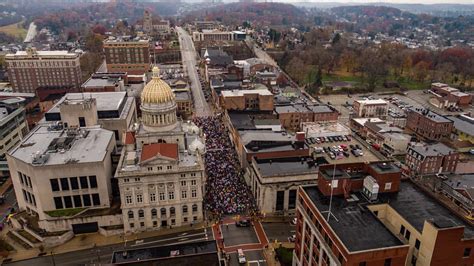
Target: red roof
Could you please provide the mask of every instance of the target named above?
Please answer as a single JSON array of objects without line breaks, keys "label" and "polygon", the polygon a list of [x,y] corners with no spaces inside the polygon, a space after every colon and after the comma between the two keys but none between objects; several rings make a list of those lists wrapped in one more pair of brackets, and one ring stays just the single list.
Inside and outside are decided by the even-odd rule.
[{"label": "red roof", "polygon": [[156,143],[152,144],[147,144],[143,146],[141,157],[141,161],[144,161],[159,155],[170,158],[174,159],[178,159],[178,145],[173,143],[174,144],[160,143]]},{"label": "red roof", "polygon": [[130,144],[134,144],[135,142],[135,132],[131,131],[127,132],[126,133],[124,143],[125,145]]}]

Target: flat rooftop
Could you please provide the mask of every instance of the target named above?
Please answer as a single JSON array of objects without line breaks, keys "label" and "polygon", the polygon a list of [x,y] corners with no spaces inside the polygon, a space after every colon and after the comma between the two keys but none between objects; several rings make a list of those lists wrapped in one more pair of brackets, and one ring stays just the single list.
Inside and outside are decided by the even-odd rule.
[{"label": "flat rooftop", "polygon": [[314,174],[315,182],[318,173],[318,169],[317,164],[307,163],[313,160],[309,157],[293,157],[291,158],[286,158],[264,159],[256,159],[255,161],[261,176],[263,177],[282,176],[295,175],[310,174]]},{"label": "flat rooftop", "polygon": [[470,239],[474,237],[474,227],[468,224],[442,205],[436,200],[426,194],[412,183],[408,181],[403,181],[400,185],[400,190],[397,194],[386,195],[388,196],[383,198],[388,201],[390,206],[395,209],[398,213],[420,232],[422,231],[425,220],[430,220],[439,228],[447,228],[461,226],[465,226],[464,234],[464,238]]},{"label": "flat rooftop", "polygon": [[[193,261],[195,265],[218,265],[217,246],[215,240],[207,241],[173,245],[143,248],[139,249],[131,249],[116,251],[112,254],[112,259],[111,263],[116,264],[141,263],[154,261],[171,259],[176,262],[176,265],[184,265],[177,262],[178,258],[185,258],[188,262]],[[204,256],[207,254],[212,254],[215,256],[206,256],[207,260],[197,259],[195,258],[199,256]],[[123,255],[126,250],[126,256]]]},{"label": "flat rooftop", "polygon": [[106,87],[115,86],[120,80],[120,78],[110,77],[91,77],[84,83],[82,85],[83,88],[98,87]]},{"label": "flat rooftop", "polygon": [[241,138],[244,145],[244,146],[248,144],[253,141],[264,142],[289,142],[296,141],[296,135],[292,135],[288,134],[285,132],[274,132],[270,130],[243,130],[238,132]]},{"label": "flat rooftop", "polygon": [[444,144],[440,143],[435,143],[437,144],[416,144],[408,147],[411,149],[420,154],[424,156],[442,156],[447,155],[455,151],[449,147]]},{"label": "flat rooftop", "polygon": [[225,90],[221,91],[222,96],[225,97],[232,97],[243,96],[247,94],[256,94],[266,96],[272,96],[273,94],[267,89],[256,89],[254,90]]},{"label": "flat rooftop", "polygon": [[421,108],[415,108],[413,107],[409,109],[409,111],[418,113],[419,114],[426,117],[435,122],[442,123],[447,123],[452,122],[452,121],[441,115],[430,110],[428,110]]},{"label": "flat rooftop", "polygon": [[[52,130],[48,125],[44,124],[36,127],[22,140],[22,143],[9,152],[11,156],[26,163],[34,165],[58,165],[70,163],[86,163],[99,162],[103,161],[107,152],[107,148],[114,137],[114,132],[97,127],[86,128],[83,132],[75,135],[67,133],[67,130]],[[47,157],[45,161],[41,163],[34,163],[34,154],[43,155]]]},{"label": "flat rooftop", "polygon": [[352,118],[352,120],[360,126],[364,126],[366,122],[381,123],[386,121],[379,118]]},{"label": "flat rooftop", "polygon": [[379,105],[388,104],[388,102],[382,99],[372,99],[374,100],[368,99],[363,99],[361,100],[355,100],[355,102],[359,102],[360,104],[369,105]]},{"label": "flat rooftop", "polygon": [[[340,197],[333,197],[331,211],[332,214],[329,220],[329,224],[338,237],[348,249],[351,252],[373,249],[403,246],[404,244],[384,226],[382,222],[370,211],[362,208],[355,204],[352,205],[347,203],[346,200]],[[329,197],[325,197],[316,186],[308,186],[303,188],[320,213],[329,211]],[[363,195],[356,194],[360,201],[364,201]]]},{"label": "flat rooftop", "polygon": [[85,99],[92,98],[96,99],[97,111],[119,110],[121,103],[127,99],[126,92],[99,92],[97,93],[68,93],[51,108],[47,113],[59,113],[59,107],[65,100],[72,101],[80,101]]},{"label": "flat rooftop", "polygon": [[448,116],[447,118],[452,121],[454,122],[454,126],[456,129],[457,130],[462,132],[468,135],[474,135],[474,118],[472,118],[464,115],[462,116]]},{"label": "flat rooftop", "polygon": [[28,57],[29,58],[33,57],[50,58],[74,58],[79,57],[79,54],[73,53],[68,52],[68,51],[59,50],[57,51],[36,51],[32,54],[30,55],[25,51],[18,51],[14,54],[8,54],[6,55],[6,59],[13,59],[24,58]]}]

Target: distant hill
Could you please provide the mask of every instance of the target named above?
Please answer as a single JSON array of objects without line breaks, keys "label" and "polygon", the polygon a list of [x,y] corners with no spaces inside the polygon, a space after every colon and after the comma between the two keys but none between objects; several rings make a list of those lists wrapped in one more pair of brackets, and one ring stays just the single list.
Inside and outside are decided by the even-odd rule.
[{"label": "distant hill", "polygon": [[282,3],[242,3],[233,3],[225,4],[203,10],[194,11],[188,14],[185,19],[187,21],[192,21],[197,19],[216,20],[228,25],[241,25],[245,20],[260,25],[289,25],[298,24],[307,19],[303,10],[294,6],[294,5]]},{"label": "distant hill", "polygon": [[400,4],[383,2],[371,3],[357,3],[325,2],[298,2],[293,4],[300,7],[312,8],[329,9],[336,7],[345,6],[363,5],[370,6],[382,6],[391,7],[417,14],[424,13],[439,16],[449,16],[470,15],[474,15],[474,4],[410,4],[406,3]]}]

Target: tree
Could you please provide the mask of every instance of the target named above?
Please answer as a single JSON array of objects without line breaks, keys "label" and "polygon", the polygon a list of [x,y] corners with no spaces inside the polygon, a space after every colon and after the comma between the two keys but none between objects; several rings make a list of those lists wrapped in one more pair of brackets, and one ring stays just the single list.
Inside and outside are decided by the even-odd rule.
[{"label": "tree", "polygon": [[336,33],[333,38],[332,40],[332,44],[334,45],[338,43],[340,41],[341,37],[339,33]]},{"label": "tree", "polygon": [[96,24],[92,29],[92,32],[96,34],[105,35],[106,31],[107,31],[105,27],[104,26],[100,24]]},{"label": "tree", "polygon": [[90,52],[95,53],[102,53],[103,49],[103,41],[101,36],[93,33],[91,32],[86,36],[85,45],[85,49]]},{"label": "tree", "polygon": [[376,85],[381,79],[386,77],[388,73],[387,65],[385,65],[382,57],[379,53],[379,51],[372,48],[368,48],[363,51],[360,60],[360,69],[363,74],[363,77],[368,89],[372,91],[375,89]]},{"label": "tree", "polygon": [[281,35],[281,33],[272,28],[271,28],[268,33],[268,35],[272,41],[276,43],[279,42]]}]

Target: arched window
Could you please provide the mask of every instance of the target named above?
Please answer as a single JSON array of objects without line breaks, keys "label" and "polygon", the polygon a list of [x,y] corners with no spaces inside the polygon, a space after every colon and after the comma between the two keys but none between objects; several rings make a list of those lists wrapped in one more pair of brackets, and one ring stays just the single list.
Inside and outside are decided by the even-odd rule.
[{"label": "arched window", "polygon": [[139,218],[144,218],[144,212],[141,208],[138,212]]},{"label": "arched window", "polygon": [[152,209],[151,212],[151,214],[152,218],[156,218],[157,216],[157,210],[156,209]]},{"label": "arched window", "polygon": [[198,211],[198,205],[197,204],[193,204],[192,207],[192,211],[193,213]]},{"label": "arched window", "polygon": [[170,214],[171,216],[175,216],[175,209],[176,208],[172,207],[170,209]]},{"label": "arched window", "polygon": [[129,219],[133,219],[134,218],[134,214],[132,210],[128,211],[128,217]]},{"label": "arched window", "polygon": [[187,213],[188,211],[188,207],[189,206],[186,205],[182,206],[182,211],[183,213]]},{"label": "arched window", "polygon": [[166,208],[161,208],[160,211],[162,217],[165,216],[166,216]]}]

